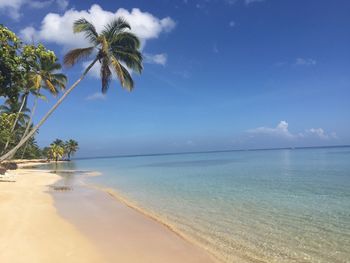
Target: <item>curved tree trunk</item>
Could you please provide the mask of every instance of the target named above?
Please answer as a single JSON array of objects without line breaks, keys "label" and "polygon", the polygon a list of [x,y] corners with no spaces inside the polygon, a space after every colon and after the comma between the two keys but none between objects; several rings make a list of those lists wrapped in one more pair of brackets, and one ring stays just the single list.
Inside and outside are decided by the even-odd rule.
[{"label": "curved tree trunk", "polygon": [[[30,127],[32,123],[32,120],[36,110],[38,99],[38,98],[36,95],[34,102],[33,108],[32,109],[30,118],[27,124],[27,126],[25,132],[24,131],[22,138],[21,136],[21,140],[26,136],[29,131]],[[25,145],[25,147],[21,156],[21,158],[22,160],[24,156],[28,145],[28,140]],[[10,157],[11,158],[13,157],[15,153]]]},{"label": "curved tree trunk", "polygon": [[[19,110],[16,115],[16,117],[10,131],[11,133],[11,135],[14,131],[19,119],[19,117],[25,105],[26,100],[28,96],[28,93],[25,93],[23,97],[21,105]],[[6,143],[2,152],[3,153],[7,150],[10,140],[10,138],[9,138]]]},{"label": "curved tree trunk", "polygon": [[93,62],[88,66],[80,78],[65,92],[62,96],[53,106],[40,121],[25,137],[21,139],[19,143],[12,149],[8,152],[0,157],[0,162],[1,162],[9,158],[16,153],[16,152],[29,138],[33,136],[33,135],[43,124],[48,118],[64,100],[73,90],[85,77],[89,71],[97,61],[98,59],[99,58],[95,58]]}]

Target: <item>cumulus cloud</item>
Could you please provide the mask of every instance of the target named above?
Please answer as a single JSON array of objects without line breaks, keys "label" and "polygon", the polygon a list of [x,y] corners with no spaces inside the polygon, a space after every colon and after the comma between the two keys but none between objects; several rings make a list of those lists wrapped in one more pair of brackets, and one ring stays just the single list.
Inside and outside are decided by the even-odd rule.
[{"label": "cumulus cloud", "polygon": [[334,132],[328,134],[321,128],[313,128],[306,130],[306,135],[308,135],[315,136],[321,139],[335,139],[337,138],[337,134]]},{"label": "cumulus cloud", "polygon": [[289,124],[285,121],[280,121],[280,122],[277,126],[273,128],[269,127],[259,127],[254,129],[248,130],[248,133],[255,134],[261,134],[275,136],[283,137],[287,138],[291,138],[296,137],[291,133],[289,132],[288,128]]},{"label": "cumulus cloud", "polygon": [[21,6],[27,1],[23,0],[11,0],[13,1],[5,0],[0,0],[0,10],[8,15],[12,18],[14,19],[18,19],[20,16],[20,11],[19,13]]},{"label": "cumulus cloud", "polygon": [[162,65],[165,66],[167,62],[167,54],[163,53],[159,54],[152,54],[144,53],[145,63],[156,64]]},{"label": "cumulus cloud", "polygon": [[[82,34],[73,34],[72,27],[74,21],[82,17],[93,23],[96,27],[97,31],[101,31],[104,25],[111,21],[113,18],[122,17],[126,19],[130,24],[132,28],[132,32],[136,34],[141,40],[144,46],[146,40],[158,38],[162,32],[170,32],[175,27],[175,23],[169,16],[161,19],[147,12],[142,12],[139,8],[134,8],[130,11],[120,7],[116,12],[112,12],[102,9],[99,5],[95,4],[90,7],[90,10],[77,10],[73,9],[67,10],[64,14],[50,13],[45,16],[41,23],[41,27],[33,30],[38,39],[38,40],[55,43],[70,48],[79,46],[87,46],[88,44],[86,40]],[[23,37],[27,37],[28,28],[24,28],[21,32]],[[32,28],[28,31],[33,32]]]},{"label": "cumulus cloud", "polygon": [[294,65],[301,66],[313,66],[317,64],[316,60],[309,58],[297,58],[294,64]]},{"label": "cumulus cloud", "polygon": [[89,101],[96,100],[102,100],[106,99],[106,96],[103,94],[99,92],[95,92],[97,93],[94,93],[86,97],[85,100]]},{"label": "cumulus cloud", "polygon": [[47,7],[53,4],[56,4],[59,8],[63,10],[67,7],[69,3],[68,0],[49,0],[43,1],[37,0],[39,1],[27,0],[0,0],[0,10],[12,18],[12,19],[17,20],[20,18],[21,14],[21,10],[25,5],[31,8],[38,9],[46,8]]},{"label": "cumulus cloud", "polygon": [[265,126],[252,129],[248,130],[247,132],[252,135],[266,135],[272,137],[276,137],[288,139],[314,138],[323,140],[332,139],[336,139],[337,137],[336,133],[334,132],[333,132],[329,134],[325,132],[323,128],[311,128],[304,131],[306,132],[293,133],[288,130],[289,126],[288,122],[284,121],[280,121],[276,127],[265,127]]}]

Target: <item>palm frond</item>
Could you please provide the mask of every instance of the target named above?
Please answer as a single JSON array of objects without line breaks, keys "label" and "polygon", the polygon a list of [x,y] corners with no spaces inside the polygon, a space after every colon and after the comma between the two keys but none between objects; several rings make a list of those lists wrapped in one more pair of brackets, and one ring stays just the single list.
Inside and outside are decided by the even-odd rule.
[{"label": "palm frond", "polygon": [[141,43],[138,37],[134,34],[130,32],[122,32],[120,33],[115,35],[114,37],[111,41],[111,47],[119,48],[124,47],[122,48],[139,49],[141,45]]},{"label": "palm frond", "polygon": [[121,64],[121,68],[123,73],[124,83],[124,85],[121,85],[129,91],[132,91],[134,87],[134,83],[132,78],[130,74],[126,68],[122,65]]},{"label": "palm frond", "polygon": [[87,48],[79,48],[71,50],[64,56],[64,64],[67,66],[72,66],[78,62],[79,61],[88,57],[93,52],[94,48],[95,47],[89,47]]},{"label": "palm frond", "polygon": [[88,39],[92,44],[97,45],[97,42],[98,34],[93,24],[90,23],[90,22],[83,18],[76,20],[73,25],[73,32],[76,33],[84,33],[86,39]]},{"label": "palm frond", "polygon": [[111,22],[107,24],[102,32],[102,36],[103,34],[109,41],[113,39],[116,34],[123,32],[127,29],[129,29],[130,31],[131,27],[130,24],[123,18],[118,18],[111,21]]},{"label": "palm frond", "polygon": [[115,72],[117,75],[122,87],[124,87],[124,76],[122,68],[122,66],[116,58],[112,56],[111,59],[111,67],[112,65]]},{"label": "palm frond", "polygon": [[50,80],[46,79],[45,82],[46,87],[49,89],[50,93],[54,95],[55,96],[56,96],[58,92],[56,88]]},{"label": "palm frond", "polygon": [[138,51],[134,49],[115,49],[113,53],[116,58],[120,61],[121,61],[125,63],[127,67],[135,71],[140,74],[141,74],[143,68],[142,63],[143,59],[142,54]]},{"label": "palm frond", "polygon": [[65,75],[61,73],[55,73],[57,74],[52,74],[52,78],[51,82],[56,86],[57,86],[62,90],[64,90],[66,86],[67,80],[67,79],[66,75]]}]

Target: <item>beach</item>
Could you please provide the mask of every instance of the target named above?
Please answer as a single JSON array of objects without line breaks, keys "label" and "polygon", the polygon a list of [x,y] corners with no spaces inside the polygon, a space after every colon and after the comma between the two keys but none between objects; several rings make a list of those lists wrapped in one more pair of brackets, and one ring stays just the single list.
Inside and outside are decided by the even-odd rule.
[{"label": "beach", "polygon": [[25,262],[143,262],[215,262],[205,251],[188,242],[161,224],[118,201],[106,192],[83,186],[78,186],[69,191],[54,191],[50,186],[58,183],[61,177],[48,171],[22,168],[8,172],[16,177],[16,182],[0,182],[0,215],[1,220],[0,245],[0,263]]}]

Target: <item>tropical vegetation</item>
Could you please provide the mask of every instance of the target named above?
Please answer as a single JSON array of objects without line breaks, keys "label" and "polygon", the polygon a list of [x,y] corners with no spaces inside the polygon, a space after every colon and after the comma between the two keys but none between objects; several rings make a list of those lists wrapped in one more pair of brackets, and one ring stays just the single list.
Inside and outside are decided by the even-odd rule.
[{"label": "tropical vegetation", "polygon": [[[130,31],[131,27],[126,20],[119,18],[113,20],[105,26],[103,30],[98,33],[94,25],[82,18],[74,22],[73,27],[74,33],[82,33],[89,42],[89,46],[71,50],[64,57],[64,64],[69,68],[84,59],[91,61],[78,80],[73,83],[71,87],[66,89],[67,78],[61,71],[61,65],[55,53],[47,48],[42,44],[34,45],[25,44],[7,27],[0,25],[0,105],[0,158],[0,162],[13,158],[37,158],[44,155],[50,159],[57,160],[65,158],[70,159],[78,149],[78,143],[72,139],[66,142],[57,140],[48,147],[41,150],[37,145],[35,137],[40,128],[49,117],[64,100],[78,85],[86,76],[91,69],[96,63],[100,63],[100,70],[102,93],[106,93],[110,85],[113,73],[118,77],[121,86],[129,91],[133,90],[134,84],[130,71],[141,73],[143,68],[142,63],[143,59],[140,50],[140,39]],[[58,98],[52,107],[37,124],[33,125],[33,117],[39,99],[48,100],[42,93],[43,89],[54,98]],[[33,103],[32,107],[28,107],[28,100]],[[59,97],[61,91],[65,92]]]}]

